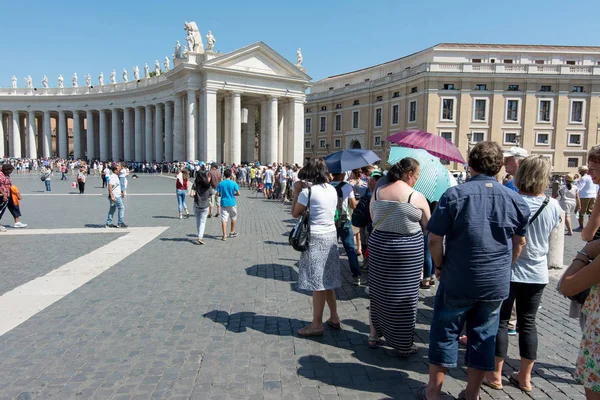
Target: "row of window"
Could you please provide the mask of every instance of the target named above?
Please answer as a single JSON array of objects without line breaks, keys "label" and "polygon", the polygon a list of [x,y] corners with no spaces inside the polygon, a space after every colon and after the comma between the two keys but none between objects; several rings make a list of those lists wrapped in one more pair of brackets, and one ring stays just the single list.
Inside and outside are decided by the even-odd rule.
[{"label": "row of window", "polygon": [[[553,116],[553,99],[538,99],[537,123],[551,123]],[[488,118],[488,99],[484,98],[475,98],[473,102],[473,122],[487,122]],[[507,98],[506,105],[505,122],[520,122],[520,105],[521,99],[513,98]],[[585,100],[571,100],[570,107],[570,118],[569,123],[574,124],[583,123],[585,111]],[[455,98],[442,98],[441,107],[441,121],[452,122],[455,120]],[[415,122],[417,114],[417,100],[409,102],[408,113],[408,122]],[[394,104],[391,110],[391,125],[397,125],[400,121],[400,109],[398,104]],[[383,126],[383,108],[376,108],[374,118],[374,125],[377,129]],[[360,110],[356,110],[352,112],[352,129],[359,129],[360,121]],[[334,130],[339,133],[342,129],[342,115],[338,114],[334,116]],[[323,133],[327,131],[327,116],[321,116],[319,119],[319,132]],[[312,133],[312,118],[305,118],[305,133],[309,134]]]},{"label": "row of window", "polygon": [[[514,59],[507,59],[499,60],[495,58],[490,58],[489,63],[493,64],[497,63],[512,64],[514,63]],[[541,65],[547,64],[546,60],[540,59],[536,59],[535,61],[534,59],[534,64]],[[577,61],[575,60],[565,60],[564,65],[577,65]],[[480,58],[475,58],[471,59],[471,63],[477,64],[482,63],[482,59]],[[556,65],[561,65],[559,64],[547,63],[549,64]],[[600,65],[600,61],[597,61],[597,65]]]},{"label": "row of window", "polygon": [[[578,93],[584,93],[584,86],[574,85],[572,88],[571,92]],[[552,85],[540,85],[540,92],[552,92]],[[487,91],[487,84],[476,84],[474,90],[483,91]],[[506,91],[519,91],[520,87],[519,85],[509,84]],[[455,85],[453,84],[443,84],[443,90],[456,90]]]},{"label": "row of window", "polygon": [[[380,136],[374,136],[373,141],[373,145],[377,147],[382,146],[382,137]],[[320,140],[319,141],[319,148],[324,149],[328,149],[329,147],[326,141],[327,140],[322,139]],[[313,148],[311,140],[305,140],[305,148],[307,149],[311,149]],[[334,148],[340,148],[342,140],[340,139],[335,139],[334,142]]]},{"label": "row of window", "polygon": [[[575,132],[567,132],[567,146],[581,146],[583,138],[583,133]],[[551,134],[550,132],[536,132],[536,137],[535,144],[541,146],[549,146]],[[503,145],[516,145],[519,134],[515,132],[504,132]],[[472,132],[472,143],[476,143],[481,141],[486,140],[486,132]],[[440,136],[454,143],[454,132],[441,131]]]}]

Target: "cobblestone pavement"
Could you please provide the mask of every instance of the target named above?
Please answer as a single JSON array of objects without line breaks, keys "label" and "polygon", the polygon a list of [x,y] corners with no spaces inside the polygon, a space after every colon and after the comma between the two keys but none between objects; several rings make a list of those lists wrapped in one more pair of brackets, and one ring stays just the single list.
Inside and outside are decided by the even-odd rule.
[{"label": "cobblestone pavement", "polygon": [[[206,246],[194,246],[194,220],[177,220],[173,180],[145,176],[131,182],[129,194],[146,194],[126,197],[126,222],[132,226],[163,226],[169,229],[128,257],[0,337],[0,399],[91,399],[320,399],[414,399],[417,390],[426,381],[428,330],[432,315],[433,293],[422,290],[415,339],[420,351],[406,360],[394,356],[390,348],[369,349],[366,344],[368,333],[368,299],[362,287],[353,287],[348,269],[344,268],[343,285],[338,291],[343,330],[337,332],[327,328],[324,337],[313,339],[298,338],[294,331],[311,320],[311,297],[296,288],[298,254],[287,245],[286,233],[294,222],[283,205],[257,197],[245,188],[239,201],[239,237],[222,243],[216,218],[208,220]],[[540,356],[535,368],[533,398],[570,399],[583,398],[582,389],[571,377],[581,335],[577,322],[567,317],[568,302],[556,293],[554,281],[546,289],[538,320]],[[104,245],[126,240],[125,233],[14,236],[0,233],[3,261],[0,265],[2,294]],[[62,195],[71,192],[70,182],[53,180],[53,194],[46,195],[38,178],[24,176],[13,179],[25,196],[22,206],[27,229],[102,227],[108,206],[98,178],[90,178],[86,195]],[[450,372],[443,389],[455,397],[466,384],[466,370],[462,365]],[[503,391],[485,390],[481,398],[529,399],[505,379]],[[511,338],[505,376],[518,366],[517,338]],[[574,238],[569,238],[567,248],[579,246]]]}]

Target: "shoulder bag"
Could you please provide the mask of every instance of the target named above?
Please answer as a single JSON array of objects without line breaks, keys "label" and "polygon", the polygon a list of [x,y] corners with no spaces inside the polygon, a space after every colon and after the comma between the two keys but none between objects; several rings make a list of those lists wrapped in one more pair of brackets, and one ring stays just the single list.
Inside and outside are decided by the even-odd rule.
[{"label": "shoulder bag", "polygon": [[308,193],[308,200],[306,208],[300,219],[296,225],[292,230],[289,235],[289,244],[297,251],[303,252],[308,250],[309,246],[310,236],[310,209],[311,189],[309,186]]}]

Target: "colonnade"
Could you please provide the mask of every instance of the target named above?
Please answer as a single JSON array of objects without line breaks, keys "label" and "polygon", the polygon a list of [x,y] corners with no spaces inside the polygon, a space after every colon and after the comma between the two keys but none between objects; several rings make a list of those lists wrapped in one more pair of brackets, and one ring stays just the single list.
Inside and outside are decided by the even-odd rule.
[{"label": "colonnade", "polygon": [[[303,154],[303,98],[284,98],[247,93],[219,91],[207,88],[199,90],[188,90],[174,94],[168,98],[147,102],[135,100],[125,107],[116,100],[105,106],[95,103],[83,106],[66,102],[50,110],[0,110],[0,154],[21,158],[57,157],[66,158],[71,154],[76,158],[108,160],[162,161],[185,160],[223,161],[234,163],[258,160],[269,163],[278,161],[293,162]],[[72,153],[70,147],[68,127],[72,127]],[[255,131],[257,110],[259,117],[260,132]],[[52,126],[56,127],[56,142],[53,143]],[[257,155],[255,149],[257,132],[259,145]]]}]

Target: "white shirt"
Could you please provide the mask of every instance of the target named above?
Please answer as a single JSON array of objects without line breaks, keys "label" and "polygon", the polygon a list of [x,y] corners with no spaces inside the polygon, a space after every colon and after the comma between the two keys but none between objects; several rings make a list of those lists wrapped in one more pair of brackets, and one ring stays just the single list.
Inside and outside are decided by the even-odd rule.
[{"label": "white shirt", "polygon": [[[310,225],[311,233],[322,234],[336,231],[334,220],[337,204],[337,193],[334,187],[328,184],[313,185],[311,189],[310,210]],[[304,188],[300,193],[298,197],[298,202],[306,207],[308,202],[308,188]]]},{"label": "white shirt", "polygon": [[112,189],[112,193],[115,198],[120,198],[121,196],[121,190],[119,177],[115,174],[110,174],[108,180],[108,185],[110,185]]},{"label": "white shirt", "polygon": [[264,172],[264,178],[265,182],[263,183],[273,183],[273,175],[274,175],[272,170],[268,169]]},{"label": "white shirt", "polygon": [[[354,191],[352,186],[348,182],[344,182],[345,183],[341,188],[342,193],[343,197],[343,203],[342,207],[345,209],[347,214],[349,215],[350,213],[348,202],[348,200],[350,196],[354,196]],[[334,181],[330,184],[335,187],[342,183],[342,182]],[[337,200],[336,202],[336,208],[337,206]],[[336,191],[336,195],[337,197],[337,193]]]},{"label": "white shirt", "polygon": [[585,173],[580,179],[577,185],[580,192],[580,198],[596,198],[598,191],[598,186],[594,184],[590,175]]}]

